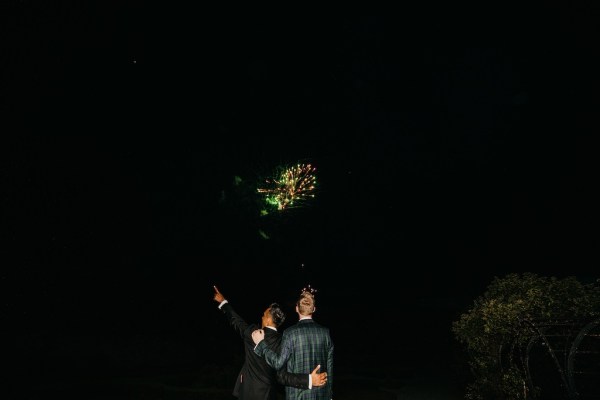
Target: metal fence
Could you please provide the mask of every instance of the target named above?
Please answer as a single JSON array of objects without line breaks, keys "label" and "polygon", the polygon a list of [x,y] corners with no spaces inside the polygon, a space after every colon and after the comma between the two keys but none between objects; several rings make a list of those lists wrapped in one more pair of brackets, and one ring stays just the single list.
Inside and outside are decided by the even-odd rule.
[{"label": "metal fence", "polygon": [[509,345],[501,349],[499,357],[502,367],[517,366],[526,378],[525,397],[537,399],[600,400],[600,317],[590,321],[564,320],[523,320],[520,332]]}]

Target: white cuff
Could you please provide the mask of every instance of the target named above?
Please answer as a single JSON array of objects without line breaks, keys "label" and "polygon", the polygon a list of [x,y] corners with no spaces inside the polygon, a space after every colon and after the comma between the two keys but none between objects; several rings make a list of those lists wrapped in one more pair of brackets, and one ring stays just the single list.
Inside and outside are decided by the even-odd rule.
[{"label": "white cuff", "polygon": [[310,373],[309,376],[309,389],[312,389],[312,377]]},{"label": "white cuff", "polygon": [[223,305],[228,303],[228,302],[226,299],[224,300],[219,304],[218,308],[219,308],[220,310]]}]

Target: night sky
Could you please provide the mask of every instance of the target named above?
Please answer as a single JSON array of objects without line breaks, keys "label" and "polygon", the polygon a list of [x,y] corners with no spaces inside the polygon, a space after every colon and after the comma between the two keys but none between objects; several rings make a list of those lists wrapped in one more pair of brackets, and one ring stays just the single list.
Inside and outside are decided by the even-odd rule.
[{"label": "night sky", "polygon": [[[275,300],[289,307],[289,324],[295,321],[292,304],[301,288],[309,284],[317,288],[317,320],[330,327],[340,367],[353,360],[418,364],[415,348],[440,361],[451,351],[450,325],[496,276],[525,271],[561,277],[574,275],[587,282],[598,278],[598,235],[597,154],[599,65],[595,9],[546,5],[534,10],[488,10],[459,18],[389,13],[373,16],[299,15],[279,17],[215,14],[183,9],[150,10],[139,2],[110,2],[94,5],[49,5],[44,2],[21,1],[2,6],[0,71],[2,92],[3,136],[0,152],[3,315],[8,318],[17,369],[42,376],[52,372],[120,365],[139,366],[134,355],[118,349],[110,359],[102,356],[136,341],[144,354],[153,353],[152,365],[194,368],[242,351],[240,346],[205,355],[206,343],[237,343],[211,298],[215,283],[246,319],[257,323],[266,305]],[[279,166],[301,161],[317,166],[317,194],[302,207],[260,217],[255,188]],[[382,330],[367,353],[359,327]]]}]

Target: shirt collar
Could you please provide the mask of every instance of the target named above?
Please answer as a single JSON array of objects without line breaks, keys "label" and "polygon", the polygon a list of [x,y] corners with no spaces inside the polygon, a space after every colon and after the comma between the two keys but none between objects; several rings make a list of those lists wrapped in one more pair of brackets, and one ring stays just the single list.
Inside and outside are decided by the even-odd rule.
[{"label": "shirt collar", "polygon": [[268,326],[264,327],[267,328],[271,329],[275,331],[276,331],[278,330],[274,327]]}]

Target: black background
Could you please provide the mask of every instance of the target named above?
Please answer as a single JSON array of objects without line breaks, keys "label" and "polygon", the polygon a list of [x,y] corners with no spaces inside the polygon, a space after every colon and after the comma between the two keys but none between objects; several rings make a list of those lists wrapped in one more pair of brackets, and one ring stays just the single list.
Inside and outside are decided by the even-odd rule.
[{"label": "black background", "polygon": [[[364,364],[417,366],[451,360],[456,349],[449,326],[496,276],[525,271],[561,277],[573,274],[587,283],[597,278],[598,215],[596,135],[599,62],[596,49],[595,9],[580,5],[512,10],[409,10],[368,15],[324,15],[315,12],[230,14],[169,5],[155,10],[136,2],[74,4],[21,1],[2,5],[2,56],[3,130],[1,170],[4,307],[18,374],[130,374],[153,368],[186,369],[218,362],[238,364],[241,351],[211,298],[215,284],[250,322],[256,322],[271,300],[290,306],[287,324],[296,320],[291,307],[300,289],[308,284],[318,289],[316,319],[331,328],[339,368],[369,370]],[[302,207],[259,217],[254,188],[277,167],[303,161],[317,166],[318,195]]]}]

